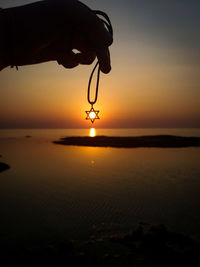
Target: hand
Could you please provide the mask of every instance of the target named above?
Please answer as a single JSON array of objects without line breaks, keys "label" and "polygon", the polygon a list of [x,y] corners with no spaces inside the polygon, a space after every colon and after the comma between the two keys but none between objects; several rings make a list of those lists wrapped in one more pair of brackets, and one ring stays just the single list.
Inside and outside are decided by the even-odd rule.
[{"label": "hand", "polygon": [[[60,64],[67,68],[73,68],[80,64],[90,64],[95,60],[96,56],[99,60],[101,72],[107,73],[111,70],[109,50],[108,48],[112,43],[112,37],[105,27],[102,21],[95,15],[93,11],[79,1],[73,0],[46,0],[23,6],[6,9],[7,14],[13,22],[13,37],[14,41],[13,46],[14,64],[19,66],[21,65],[34,64],[48,61],[55,60]],[[72,49],[78,49],[80,53],[74,53]]]}]

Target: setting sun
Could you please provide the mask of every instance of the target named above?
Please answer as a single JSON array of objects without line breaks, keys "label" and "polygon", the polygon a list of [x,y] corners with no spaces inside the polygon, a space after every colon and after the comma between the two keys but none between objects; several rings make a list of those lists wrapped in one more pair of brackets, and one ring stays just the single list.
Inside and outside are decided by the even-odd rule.
[{"label": "setting sun", "polygon": [[[96,116],[95,112],[90,112],[89,117],[91,118],[89,119],[94,119]],[[92,129],[93,129],[93,128],[92,127]]]},{"label": "setting sun", "polygon": [[95,137],[96,136],[96,132],[95,128],[91,128],[90,131],[89,135],[91,136],[89,137]]}]

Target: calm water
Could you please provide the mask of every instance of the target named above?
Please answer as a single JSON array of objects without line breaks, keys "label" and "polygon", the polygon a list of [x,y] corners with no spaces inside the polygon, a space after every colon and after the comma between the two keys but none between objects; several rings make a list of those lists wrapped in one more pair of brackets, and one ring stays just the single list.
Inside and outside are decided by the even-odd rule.
[{"label": "calm water", "polygon": [[[9,164],[11,169],[0,174],[0,237],[6,240],[28,240],[40,238],[48,239],[63,238],[86,238],[95,232],[97,228],[101,226],[106,234],[112,231],[118,232],[123,231],[128,231],[140,221],[152,223],[164,223],[169,229],[188,234],[200,239],[200,160],[200,148],[161,149],[155,148],[127,149],[82,147],[55,145],[51,141],[63,136],[80,135],[88,135],[89,130],[0,130],[0,148],[1,160]],[[130,136],[152,134],[174,134],[188,136],[200,136],[200,129],[135,129],[113,130],[97,130],[97,134]],[[33,138],[24,138],[29,134]]]}]

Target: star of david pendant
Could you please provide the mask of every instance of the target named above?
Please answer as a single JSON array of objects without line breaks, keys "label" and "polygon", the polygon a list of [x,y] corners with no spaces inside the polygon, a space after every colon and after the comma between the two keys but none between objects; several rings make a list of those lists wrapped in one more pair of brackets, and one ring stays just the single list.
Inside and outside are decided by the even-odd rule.
[{"label": "star of david pendant", "polygon": [[95,110],[94,109],[92,104],[90,111],[89,109],[89,111],[85,111],[87,115],[86,120],[90,120],[93,124],[96,119],[100,119],[98,113],[100,112]]}]

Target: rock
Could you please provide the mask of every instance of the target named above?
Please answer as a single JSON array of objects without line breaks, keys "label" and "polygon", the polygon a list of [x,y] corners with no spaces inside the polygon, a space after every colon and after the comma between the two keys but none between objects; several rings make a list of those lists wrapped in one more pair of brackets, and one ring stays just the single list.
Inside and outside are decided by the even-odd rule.
[{"label": "rock", "polygon": [[164,225],[151,225],[148,227],[142,228],[141,224],[128,234],[115,236],[110,238],[111,242],[119,243],[122,245],[129,247],[133,257],[131,258],[134,260],[131,264],[136,263],[136,266],[176,266],[195,266],[194,264],[197,260],[199,264],[200,244],[195,241],[191,238],[175,232],[168,231]]},{"label": "rock", "polygon": [[10,168],[10,166],[5,163],[0,162],[0,172],[2,172]]}]

